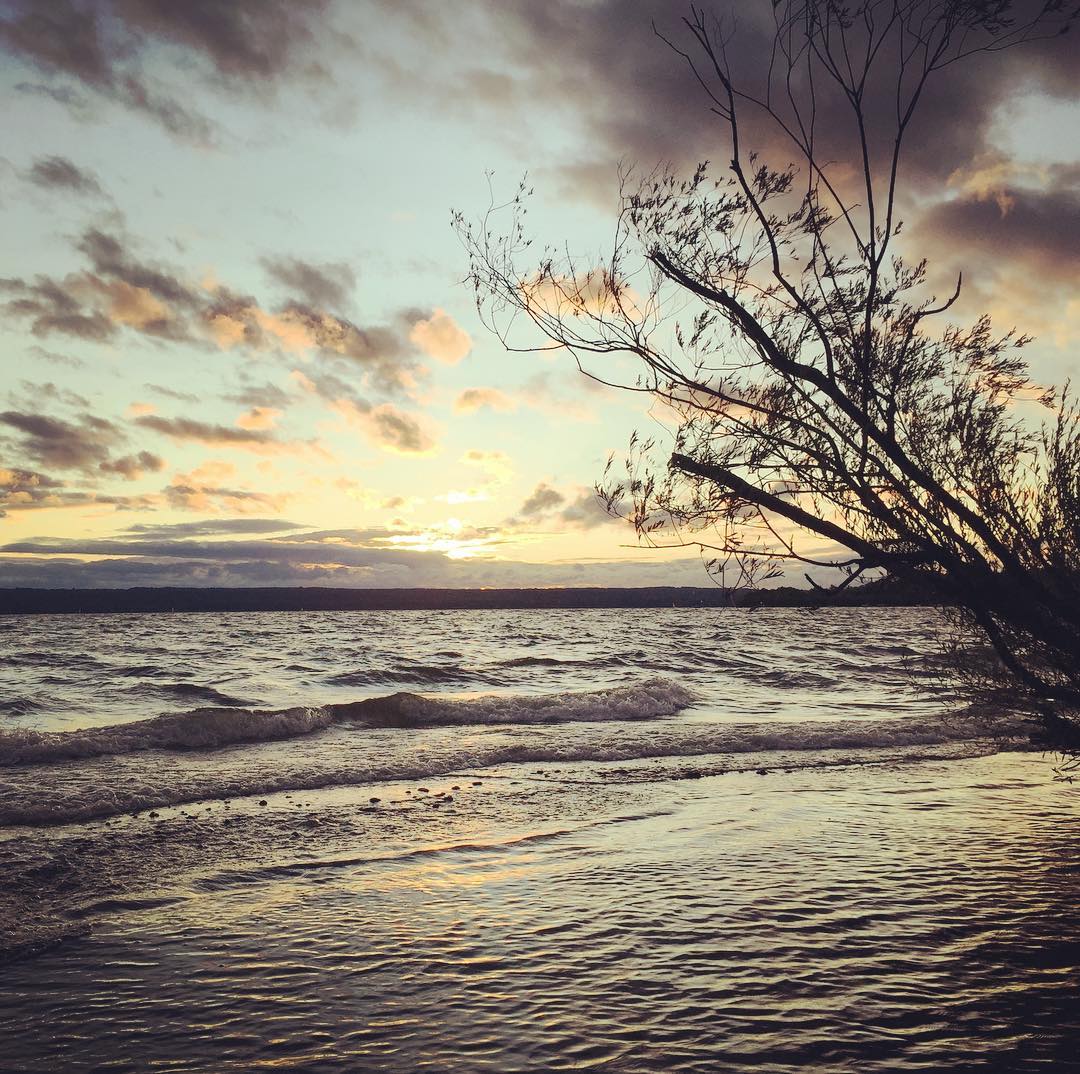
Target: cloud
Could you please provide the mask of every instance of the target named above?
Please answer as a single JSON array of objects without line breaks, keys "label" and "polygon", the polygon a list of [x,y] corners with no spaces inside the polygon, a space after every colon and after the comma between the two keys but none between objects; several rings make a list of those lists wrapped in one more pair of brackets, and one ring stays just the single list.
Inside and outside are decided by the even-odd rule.
[{"label": "cloud", "polygon": [[107,495],[90,491],[67,489],[62,481],[36,471],[19,468],[0,468],[0,518],[17,511],[91,507],[97,505],[113,507],[118,510],[142,510],[153,509],[156,505],[155,497],[146,495],[134,496]]},{"label": "cloud", "polygon": [[223,483],[235,477],[235,468],[229,463],[219,460],[209,460],[190,472],[176,474],[163,491],[167,504],[176,510],[195,511],[207,514],[221,513],[242,514],[282,510],[289,497],[283,494],[276,495]]},{"label": "cloud", "polygon": [[184,392],[165,386],[149,383],[147,383],[143,386],[148,390],[160,395],[182,402],[187,402],[192,403],[200,401],[199,396],[191,393]]},{"label": "cloud", "polygon": [[277,533],[310,528],[300,524],[280,519],[262,518],[224,518],[165,524],[137,524],[126,528],[123,533],[143,539],[158,540],[162,539],[225,536],[234,536],[240,534],[258,534]]},{"label": "cloud", "polygon": [[939,202],[928,209],[917,225],[921,242],[934,246],[940,258],[967,262],[994,271],[1004,266],[1021,266],[1026,270],[1046,277],[1048,284],[1066,276],[1073,285],[1080,276],[1080,185],[1054,185],[1040,190],[1003,183],[987,193],[971,192]]},{"label": "cloud", "polygon": [[326,401],[330,409],[358,429],[379,448],[395,454],[421,456],[434,454],[437,449],[435,429],[425,417],[409,413],[390,403],[374,405],[356,394],[349,383],[331,374],[315,372],[310,376],[299,370],[294,370],[291,376],[301,389]]},{"label": "cloud", "polygon": [[50,506],[60,503],[57,490],[62,487],[62,483],[41,473],[22,469],[0,468],[0,518],[6,509],[35,507],[51,501]]},{"label": "cloud", "polygon": [[[0,279],[0,292],[9,296],[0,308],[14,320],[23,320],[38,337],[61,334],[98,342],[115,339],[121,331],[131,331],[154,340],[191,343],[223,350],[273,351],[282,356],[317,358],[334,369],[359,368],[365,388],[384,397],[412,394],[424,373],[417,346],[407,335],[417,316],[412,308],[398,312],[389,323],[364,326],[314,305],[294,300],[269,310],[253,296],[242,294],[212,280],[199,284],[140,255],[129,237],[89,227],[74,241],[75,249],[85,260],[85,268],[62,277],[38,276],[32,279]],[[455,344],[456,327],[439,313],[422,323],[430,329],[425,343],[449,360],[460,353],[460,340]],[[308,292],[333,291],[333,281],[325,273],[316,281],[311,266],[295,260],[284,265],[283,272],[306,274]],[[184,395],[168,388],[154,387],[163,394]],[[253,402],[257,406],[274,406],[273,402]],[[312,380],[331,374],[313,373]]]},{"label": "cloud", "polygon": [[580,491],[575,498],[568,503],[560,513],[561,521],[570,526],[587,530],[614,522],[620,525],[626,525],[623,521],[609,514],[594,489],[585,489]]},{"label": "cloud", "polygon": [[129,481],[136,480],[142,477],[144,473],[160,471],[164,468],[166,462],[160,457],[145,450],[138,453],[104,461],[99,464],[99,471],[108,474],[116,474]]},{"label": "cloud", "polygon": [[343,359],[361,366],[373,389],[393,395],[411,389],[416,383],[420,370],[411,345],[397,328],[387,325],[362,327],[347,319],[297,302],[291,302],[275,311],[266,310],[250,297],[237,295],[219,287],[202,317],[211,337],[222,350],[243,345],[256,350],[274,346],[286,353],[304,356],[314,351],[326,357]]},{"label": "cloud", "polygon": [[[0,547],[0,585],[57,588],[152,586],[261,586],[314,585],[363,588],[434,587],[460,588],[607,585],[704,585],[707,581],[698,556],[667,562],[652,556],[635,561],[601,561],[547,564],[500,560],[485,554],[456,559],[451,549],[435,550],[424,544],[432,535],[419,531],[328,531],[265,539],[239,539],[240,530],[213,540],[194,532],[157,532],[155,528],[110,539],[57,539],[13,542]],[[475,535],[480,542],[489,536],[482,532]],[[96,557],[88,562],[77,557]]]},{"label": "cloud", "polygon": [[999,154],[955,175],[954,192],[929,204],[913,230],[913,241],[934,263],[943,289],[951,287],[958,274],[964,274],[961,308],[972,315],[988,311],[1007,325],[1018,324],[1026,331],[1056,335],[1061,345],[1071,345],[1076,326],[1075,307],[1069,308],[1080,282],[1080,166],[1048,167],[1025,165]]},{"label": "cloud", "polygon": [[352,268],[344,262],[318,264],[291,257],[267,257],[262,259],[263,266],[271,278],[294,294],[299,296],[310,306],[342,309],[348,305],[356,283],[356,277]]},{"label": "cloud", "polygon": [[517,408],[517,401],[499,389],[491,387],[471,387],[460,392],[454,403],[454,410],[459,413],[474,413],[484,408],[502,412],[511,412]]},{"label": "cloud", "polygon": [[116,333],[116,325],[100,310],[86,309],[60,283],[40,274],[32,281],[0,277],[0,291],[15,296],[3,303],[2,310],[11,317],[27,320],[33,334],[42,338],[57,334],[97,342],[109,339]]},{"label": "cloud", "polygon": [[565,502],[565,496],[555,489],[541,481],[519,509],[520,514],[528,518],[534,518],[547,513]]},{"label": "cloud", "polygon": [[283,411],[278,408],[256,406],[238,417],[236,423],[239,428],[247,430],[265,430],[274,428]]},{"label": "cloud", "polygon": [[68,421],[43,414],[8,410],[0,413],[0,425],[14,430],[18,437],[18,449],[24,457],[50,468],[93,470],[108,460],[111,449],[123,439],[123,434],[114,424],[105,419],[85,413],[76,421]]},{"label": "cloud", "polygon": [[56,190],[63,190],[82,195],[100,196],[104,193],[98,179],[93,173],[79,167],[68,158],[55,155],[36,159],[26,175],[27,179],[35,185],[45,189]]},{"label": "cloud", "polygon": [[430,357],[446,365],[455,365],[465,358],[472,348],[472,341],[467,332],[460,328],[451,316],[442,309],[436,308],[430,317],[416,321],[408,338]]},{"label": "cloud", "polygon": [[[79,119],[88,113],[88,96],[141,113],[174,135],[200,145],[212,142],[216,133],[211,121],[185,104],[193,79],[215,90],[266,98],[286,83],[322,90],[332,85],[320,58],[346,47],[349,39],[333,33],[326,21],[328,0],[308,0],[303,5],[286,0],[232,0],[228,3],[175,3],[170,0],[103,0],[97,2],[13,0],[9,14],[0,20],[0,50],[51,80],[45,83],[20,83],[21,90],[47,96],[69,107]],[[148,78],[145,70],[151,66],[166,80]]]},{"label": "cloud", "polygon": [[406,413],[388,402],[372,409],[359,417],[370,439],[383,449],[397,454],[418,456],[435,454],[436,442],[433,433],[422,418]]},{"label": "cloud", "polygon": [[266,428],[244,428],[220,425],[186,417],[168,418],[148,413],[134,419],[135,424],[179,441],[193,441],[207,445],[255,448],[271,448],[283,446]]},{"label": "cloud", "polygon": [[598,526],[614,522],[625,525],[622,521],[609,514],[594,490],[579,487],[569,495],[541,481],[519,509],[517,517],[507,521],[506,525],[513,529],[526,528],[542,520],[545,524],[556,523],[565,529],[589,530]]},{"label": "cloud", "polygon": [[59,278],[39,275],[32,279],[0,279],[0,290],[12,296],[2,307],[10,317],[28,321],[33,334],[43,337],[58,333],[98,342],[113,338],[123,325],[149,336],[173,340],[191,339],[192,330],[187,318],[201,304],[198,292],[175,275],[135,256],[127,240],[91,227],[75,241],[75,249],[86,258],[90,268]]},{"label": "cloud", "polygon": [[89,400],[76,392],[52,382],[33,382],[23,379],[20,383],[20,391],[9,395],[13,400],[21,399],[26,405],[26,409],[40,411],[46,401],[74,408],[85,408],[90,405]]},{"label": "cloud", "polygon": [[277,385],[269,382],[257,385],[248,385],[237,391],[223,397],[226,401],[237,403],[253,408],[262,408],[283,411],[292,400],[291,394]]}]

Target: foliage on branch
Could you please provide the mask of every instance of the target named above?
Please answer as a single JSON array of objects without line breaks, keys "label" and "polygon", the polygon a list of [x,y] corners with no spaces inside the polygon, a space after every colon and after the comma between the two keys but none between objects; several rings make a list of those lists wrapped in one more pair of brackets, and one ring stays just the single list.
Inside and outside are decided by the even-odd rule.
[{"label": "foliage on branch", "polygon": [[[534,330],[525,347],[565,348],[590,377],[654,396],[675,419],[671,450],[658,461],[658,443],[633,437],[624,478],[608,477],[601,494],[651,542],[697,545],[720,575],[749,585],[777,575],[785,562],[838,570],[841,586],[881,573],[927,583],[989,640],[1008,673],[1033,696],[1080,704],[1080,416],[1069,395],[1033,383],[1024,360],[1025,335],[996,331],[986,315],[965,326],[950,320],[963,280],[935,295],[928,263],[901,249],[902,158],[920,103],[937,73],[949,66],[1067,29],[1075,15],[1058,2],[1045,3],[1023,16],[1008,2],[865,0],[848,4],[790,0],[774,3],[775,31],[765,84],[753,92],[732,73],[730,29],[695,7],[684,21],[686,44],[667,42],[695,75],[724,135],[726,160],[720,169],[706,160],[687,178],[665,168],[636,181],[627,169],[613,248],[600,262],[550,248],[535,257],[526,228],[527,188],[474,224],[456,214],[481,315],[511,349],[522,348],[518,328]],[[636,355],[640,372],[633,384],[613,378],[608,355]],[[820,117],[845,115],[848,152],[835,158],[836,130],[822,131]],[[744,144],[751,133],[796,163],[774,166]]]}]

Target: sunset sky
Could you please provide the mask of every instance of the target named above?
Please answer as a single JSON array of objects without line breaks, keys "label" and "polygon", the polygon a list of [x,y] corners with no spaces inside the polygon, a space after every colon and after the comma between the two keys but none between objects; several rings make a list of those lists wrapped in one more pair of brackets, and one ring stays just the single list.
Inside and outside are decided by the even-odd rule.
[{"label": "sunset sky", "polygon": [[[610,453],[622,453],[633,429],[662,435],[665,425],[640,396],[601,388],[579,374],[568,354],[507,353],[480,323],[466,285],[467,259],[449,223],[453,208],[475,217],[495,198],[511,197],[525,172],[535,190],[529,224],[544,241],[565,242],[585,260],[603,251],[613,232],[620,160],[643,168],[723,158],[721,134],[684,65],[652,34],[651,21],[677,35],[679,5],[641,0],[467,0],[449,5],[420,0],[241,0],[228,4],[158,0],[0,2],[0,60],[4,98],[0,160],[0,585],[259,585],[456,586],[708,584],[696,552],[642,550],[625,524],[607,518],[591,491]],[[905,208],[909,248],[945,273],[965,269],[964,316],[984,311],[1039,336],[1029,355],[1037,380],[1055,383],[1076,375],[1080,325],[1080,59],[1072,39],[1032,44],[944,77],[913,136]],[[747,47],[760,40],[766,5],[739,5]],[[608,368],[633,378],[631,362]]]}]

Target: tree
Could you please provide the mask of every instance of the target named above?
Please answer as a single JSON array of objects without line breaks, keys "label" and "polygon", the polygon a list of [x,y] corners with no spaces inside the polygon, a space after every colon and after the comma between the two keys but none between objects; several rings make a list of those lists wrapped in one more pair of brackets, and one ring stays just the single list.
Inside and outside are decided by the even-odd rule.
[{"label": "tree", "polygon": [[[664,168],[635,183],[626,170],[613,250],[599,265],[547,248],[536,263],[525,227],[527,190],[474,224],[455,213],[481,317],[514,350],[522,322],[541,331],[544,347],[565,348],[594,379],[653,395],[677,416],[672,452],[657,466],[658,443],[633,437],[624,479],[607,478],[598,491],[651,542],[698,545],[714,571],[751,585],[778,574],[785,561],[835,569],[838,589],[881,574],[925,585],[991,644],[1006,675],[1033,699],[1080,706],[1080,420],[1067,392],[1042,389],[1031,380],[1022,352],[1029,339],[1012,331],[997,335],[986,315],[965,327],[946,321],[963,285],[935,298],[928,263],[901,255],[903,154],[929,87],[945,68],[1066,30],[1074,15],[1055,2],[1019,14],[1006,0],[775,0],[772,56],[754,58],[768,73],[755,93],[734,72],[731,27],[694,7],[684,21],[686,44],[663,39],[690,66],[726,139],[729,163],[717,174],[707,161],[686,177]],[[605,375],[605,356],[620,352],[637,356],[640,374],[632,385]],[[747,146],[753,141],[798,164],[775,167]],[[1039,423],[1021,415],[1038,404],[1052,413]]]}]

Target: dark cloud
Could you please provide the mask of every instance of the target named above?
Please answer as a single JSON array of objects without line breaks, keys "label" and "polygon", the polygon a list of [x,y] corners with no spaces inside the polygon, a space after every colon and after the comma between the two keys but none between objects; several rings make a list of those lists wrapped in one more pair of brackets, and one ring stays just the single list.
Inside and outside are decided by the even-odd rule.
[{"label": "dark cloud", "polygon": [[26,60],[42,70],[60,72],[96,88],[112,82],[112,63],[102,34],[100,5],[78,4],[71,0],[52,0],[47,4],[15,1],[7,16],[0,23],[0,42],[9,52]]},{"label": "dark cloud", "polygon": [[27,321],[33,334],[43,338],[56,334],[97,342],[109,339],[116,334],[117,329],[112,320],[99,310],[86,307],[59,281],[40,275],[31,281],[0,277],[0,291],[12,296],[2,304],[3,312],[12,317]]},{"label": "dark cloud", "polygon": [[427,454],[435,447],[434,441],[430,434],[415,417],[387,404],[384,404],[370,411],[368,421],[370,434],[375,441],[384,447],[402,454]]},{"label": "dark cloud", "polygon": [[313,73],[301,54],[315,43],[314,27],[330,7],[327,0],[306,0],[301,5],[292,0],[232,0],[225,4],[193,0],[178,4],[173,0],[113,0],[113,15],[124,22],[127,29],[153,40],[170,43],[207,59],[222,79],[259,83],[278,81],[302,68]]},{"label": "dark cloud", "polygon": [[95,273],[103,279],[117,281],[148,292],[164,302],[190,309],[201,305],[198,293],[174,275],[139,259],[132,252],[129,241],[95,228],[85,230],[75,247],[87,256]]},{"label": "dark cloud", "polygon": [[[533,172],[543,193],[611,207],[617,193],[619,164],[633,169],[630,186],[659,165],[688,173],[698,161],[713,160],[712,175],[722,176],[731,153],[728,134],[687,65],[653,30],[694,55],[697,47],[682,21],[690,7],[663,0],[511,1],[467,9],[487,13],[487,61],[466,70],[402,69],[396,87],[398,93],[421,92],[450,110],[466,99],[508,129],[521,130],[517,117],[546,110],[572,119],[588,148]],[[996,53],[973,56],[934,74],[908,133],[900,174],[902,216],[916,223],[924,198],[937,201],[953,174],[987,153],[1009,124],[1009,106],[1029,95],[1043,93],[1070,101],[1080,100],[1080,54],[1074,35],[1056,36],[1057,20],[1047,36]],[[720,16],[730,43],[726,52],[740,86],[753,93],[763,93],[770,68],[774,4],[724,0],[704,7]],[[850,103],[819,80],[813,90],[817,124],[816,145],[822,159],[837,162],[830,174],[851,201],[865,207]],[[476,24],[456,9],[434,7],[423,0],[381,0],[386,19],[407,19],[408,31],[434,50],[451,40],[458,52],[467,49]],[[865,93],[872,158],[882,177],[895,130],[893,55],[886,48]],[[779,168],[800,156],[785,134],[744,101],[741,112],[743,150],[755,150]],[[1021,22],[1037,12],[1043,0],[1018,0],[1010,11]],[[796,75],[791,91],[802,105],[812,99],[804,79]],[[783,84],[772,99],[786,109]],[[509,100],[514,119],[502,118]]]},{"label": "dark cloud", "polygon": [[[598,151],[594,159],[573,163],[566,174],[575,181],[611,188],[616,161],[627,160],[647,171],[663,160],[682,166],[701,159],[726,160],[725,136],[685,62],[657,37],[652,27],[693,54],[693,41],[680,20],[688,12],[663,0],[601,0],[585,5],[569,0],[543,4],[514,0],[500,6],[498,20],[504,28],[510,51],[535,84],[573,110],[588,127]],[[1080,54],[1071,38],[1050,38],[946,68],[931,81],[912,130],[907,163],[910,177],[921,184],[938,183],[985,148],[998,109],[1022,91],[1041,89],[1075,100],[1080,94]],[[773,30],[771,5],[728,2],[714,5],[730,38],[728,57],[740,85],[759,93],[768,69]],[[821,82],[815,87],[820,147],[826,159],[853,159],[836,151],[847,144],[840,132],[852,130],[848,102],[827,95]],[[881,136],[878,156],[887,151],[894,107],[890,79],[870,83],[867,102],[871,112],[871,139]],[[777,132],[768,133],[754,121],[753,109],[743,106],[750,147],[767,151],[775,164],[786,163],[792,151]],[[1016,4],[1019,19],[1034,13],[1036,0]],[[893,59],[887,53],[880,60],[882,72]],[[793,88],[798,97],[804,90],[798,78]]]},{"label": "dark cloud", "polygon": [[156,540],[161,539],[204,537],[244,534],[262,534],[304,529],[303,525],[284,520],[267,518],[233,518],[229,519],[203,520],[160,525],[138,524],[128,527],[124,532],[140,539]]},{"label": "dark cloud", "polygon": [[50,156],[36,159],[27,174],[28,180],[38,186],[47,189],[62,190],[85,195],[101,195],[103,190],[95,174],[79,167],[66,157],[58,156]]},{"label": "dark cloud", "polygon": [[[11,0],[7,14],[0,19],[0,49],[53,81],[18,84],[22,90],[48,96],[85,114],[86,97],[72,89],[72,83],[99,100],[110,101],[149,117],[174,135],[203,145],[215,139],[214,123],[184,103],[185,86],[193,77],[220,90],[267,96],[286,81],[323,88],[330,82],[320,57],[343,41],[327,25],[328,0],[230,0],[229,4],[195,0],[48,0]],[[164,81],[146,75],[148,66],[163,75]]]},{"label": "dark cloud", "polygon": [[541,520],[572,529],[590,529],[612,522],[614,517],[609,514],[593,489],[580,490],[570,496],[541,481],[521,506],[516,517],[507,520],[506,525],[513,529],[527,527]]},{"label": "dark cloud", "polygon": [[99,464],[99,469],[102,473],[119,475],[126,480],[137,480],[142,477],[144,473],[160,471],[165,467],[165,461],[160,457],[147,451],[141,451],[137,453],[104,461]]},{"label": "dark cloud", "polygon": [[560,512],[560,518],[567,525],[582,529],[592,529],[598,526],[607,524],[617,520],[609,513],[595,491],[590,489],[582,492]]},{"label": "dark cloud", "polygon": [[1070,186],[1055,185],[1045,190],[1003,185],[988,195],[967,194],[939,202],[928,210],[919,221],[917,232],[920,244],[933,246],[939,258],[957,263],[984,273],[992,273],[1003,267],[1021,267],[1043,279],[1047,288],[1059,284],[1072,288],[1080,278],[1080,184]]},{"label": "dark cloud", "polygon": [[343,262],[316,264],[292,257],[262,258],[262,264],[270,277],[311,306],[324,307],[340,310],[348,305],[356,283],[355,273],[349,265]]},{"label": "dark cloud", "polygon": [[89,414],[84,414],[76,421],[71,422],[38,413],[10,411],[0,412],[0,425],[14,430],[17,436],[18,449],[22,456],[50,468],[96,470],[109,459],[110,451],[123,437],[119,429],[108,420]]},{"label": "dark cloud", "polygon": [[135,424],[177,440],[198,442],[209,445],[266,445],[279,443],[271,432],[220,425],[186,417],[167,418],[157,415],[142,415],[134,419]]},{"label": "dark cloud", "polygon": [[557,490],[542,481],[520,507],[519,513],[528,518],[534,518],[547,513],[565,503],[565,496]]}]

